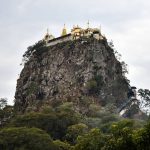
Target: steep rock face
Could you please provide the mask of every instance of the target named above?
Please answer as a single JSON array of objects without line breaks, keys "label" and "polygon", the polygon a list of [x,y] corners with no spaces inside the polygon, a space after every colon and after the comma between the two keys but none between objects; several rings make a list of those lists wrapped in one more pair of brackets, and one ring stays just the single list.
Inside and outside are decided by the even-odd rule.
[{"label": "steep rock face", "polygon": [[92,38],[84,40],[70,41],[58,44],[47,48],[43,51],[39,50],[33,54],[27,63],[25,63],[24,67],[17,82],[17,85],[15,97],[15,107],[17,111],[25,111],[29,108],[36,107],[42,103],[49,105],[53,104],[57,102],[63,102],[70,101],[78,105],[84,101],[85,97],[88,98],[87,101],[95,102],[105,106],[108,103],[112,103],[119,107],[127,98],[128,84],[126,80],[122,74],[122,67],[119,61],[115,58],[113,50],[108,46],[106,39],[99,41],[95,39]]}]

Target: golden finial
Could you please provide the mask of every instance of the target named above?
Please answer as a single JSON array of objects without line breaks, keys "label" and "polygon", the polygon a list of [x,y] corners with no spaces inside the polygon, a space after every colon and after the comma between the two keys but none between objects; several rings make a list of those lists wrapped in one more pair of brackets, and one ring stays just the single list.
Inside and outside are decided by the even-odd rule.
[{"label": "golden finial", "polygon": [[100,34],[101,32],[101,24],[99,28],[100,30]]},{"label": "golden finial", "polygon": [[89,19],[87,23],[87,28],[89,28],[90,24]]},{"label": "golden finial", "polygon": [[66,25],[64,23],[64,28],[63,28],[61,36],[63,36],[67,34]]},{"label": "golden finial", "polygon": [[49,29],[47,27],[47,36],[49,33]]},{"label": "golden finial", "polygon": [[47,27],[47,31],[45,37],[44,35],[44,39],[46,42],[52,39],[54,39],[54,36],[53,35],[49,33],[49,29]]}]

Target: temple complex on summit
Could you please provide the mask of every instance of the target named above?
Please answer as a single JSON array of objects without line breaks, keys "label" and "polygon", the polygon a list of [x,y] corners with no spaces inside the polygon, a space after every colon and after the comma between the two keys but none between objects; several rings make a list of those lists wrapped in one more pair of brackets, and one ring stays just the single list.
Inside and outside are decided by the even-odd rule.
[{"label": "temple complex on summit", "polygon": [[61,36],[56,38],[52,35],[48,33],[50,32],[47,30],[47,32],[43,40],[46,42],[47,46],[50,46],[60,43],[73,40],[76,40],[80,38],[88,38],[92,37],[98,40],[104,39],[104,36],[102,36],[101,31],[100,29],[96,28],[91,28],[89,27],[89,23],[88,21],[88,25],[86,29],[84,29],[80,27],[77,25],[78,26],[73,26],[73,28],[72,28],[70,33],[67,33],[67,30],[65,25],[65,23],[63,28],[62,31]]}]

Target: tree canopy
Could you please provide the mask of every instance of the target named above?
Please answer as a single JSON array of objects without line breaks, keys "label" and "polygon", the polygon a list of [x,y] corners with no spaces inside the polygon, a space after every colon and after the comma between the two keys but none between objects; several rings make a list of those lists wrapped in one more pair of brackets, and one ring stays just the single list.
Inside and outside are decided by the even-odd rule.
[{"label": "tree canopy", "polygon": [[45,132],[41,130],[36,128],[31,128],[21,127],[19,128],[5,128],[0,131],[0,149],[3,150],[55,150],[56,148],[52,141],[51,137]]}]

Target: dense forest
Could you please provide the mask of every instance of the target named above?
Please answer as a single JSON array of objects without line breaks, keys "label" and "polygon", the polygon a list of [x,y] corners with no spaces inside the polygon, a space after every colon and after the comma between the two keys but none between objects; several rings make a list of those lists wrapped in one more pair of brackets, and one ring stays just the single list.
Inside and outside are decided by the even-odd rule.
[{"label": "dense forest", "polygon": [[3,150],[128,150],[150,150],[150,123],[149,119],[142,120],[128,119],[117,116],[113,105],[108,105],[104,107],[99,106],[95,104],[86,104],[89,110],[88,114],[84,115],[76,111],[76,109],[72,102],[68,102],[60,104],[56,104],[52,107],[44,105],[38,112],[31,111],[21,115],[16,114],[12,106],[7,105],[7,100],[1,97],[0,102],[0,123],[1,127],[0,132],[0,149]]}]

